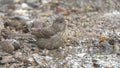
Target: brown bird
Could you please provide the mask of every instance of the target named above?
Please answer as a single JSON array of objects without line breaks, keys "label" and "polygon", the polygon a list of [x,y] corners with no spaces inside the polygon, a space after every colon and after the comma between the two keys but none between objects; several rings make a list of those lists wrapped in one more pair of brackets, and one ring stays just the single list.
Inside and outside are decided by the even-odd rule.
[{"label": "brown bird", "polygon": [[34,35],[38,38],[49,38],[54,35],[57,34],[57,33],[62,31],[65,30],[65,25],[66,27],[65,22],[65,21],[63,17],[58,17],[53,23],[50,27],[39,29],[34,29],[32,33]]},{"label": "brown bird", "polygon": [[65,39],[64,35],[65,37],[64,31],[65,33],[66,24],[65,23],[65,19],[63,17],[60,17],[56,18],[56,19],[51,26],[46,28],[40,29],[37,30],[32,32],[33,35],[35,35],[37,42],[38,47],[45,49],[54,49],[64,45],[64,40],[65,42],[64,37]]}]

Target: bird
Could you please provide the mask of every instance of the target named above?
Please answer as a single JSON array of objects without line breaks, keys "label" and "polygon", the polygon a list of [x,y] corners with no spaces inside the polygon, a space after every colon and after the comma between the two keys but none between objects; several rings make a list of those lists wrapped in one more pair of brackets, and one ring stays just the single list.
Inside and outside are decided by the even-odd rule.
[{"label": "bird", "polygon": [[65,21],[63,17],[58,17],[53,23],[50,27],[48,27],[40,29],[32,29],[34,30],[30,33],[36,36],[38,38],[49,38],[54,35],[57,34],[57,33],[62,31],[65,30],[65,25],[66,27],[65,22]]},{"label": "bird", "polygon": [[54,20],[52,25],[46,28],[40,29],[38,29],[32,32],[33,35],[35,35],[37,41],[36,42],[37,46],[42,49],[54,49],[64,46],[65,39],[64,39],[66,35],[67,34],[64,34],[66,27],[66,23],[64,22],[66,22],[64,18],[65,17],[60,17],[56,18],[56,20]]}]

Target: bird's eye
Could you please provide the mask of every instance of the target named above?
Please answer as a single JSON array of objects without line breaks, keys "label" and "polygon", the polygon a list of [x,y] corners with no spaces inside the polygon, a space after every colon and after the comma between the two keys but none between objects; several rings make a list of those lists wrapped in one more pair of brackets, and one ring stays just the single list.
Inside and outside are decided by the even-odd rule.
[{"label": "bird's eye", "polygon": [[61,23],[62,23],[62,21],[58,22]]}]

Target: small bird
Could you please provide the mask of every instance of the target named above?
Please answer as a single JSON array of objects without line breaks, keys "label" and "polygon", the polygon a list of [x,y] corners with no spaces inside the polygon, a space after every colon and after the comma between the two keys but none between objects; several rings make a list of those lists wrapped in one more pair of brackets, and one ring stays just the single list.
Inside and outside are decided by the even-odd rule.
[{"label": "small bird", "polygon": [[63,39],[65,35],[64,32],[66,28],[66,26],[65,19],[63,17],[60,17],[56,18],[56,19],[51,26],[46,28],[40,29],[38,29],[32,32],[33,35],[35,35],[37,42],[36,42],[39,48],[46,49],[54,49],[60,47],[64,45],[64,41],[66,40]]},{"label": "small bird", "polygon": [[36,36],[38,38],[49,38],[54,35],[57,34],[57,33],[62,31],[65,30],[65,25],[66,27],[65,22],[65,21],[63,17],[58,17],[53,23],[50,27],[39,29],[34,29],[32,32],[32,34]]}]

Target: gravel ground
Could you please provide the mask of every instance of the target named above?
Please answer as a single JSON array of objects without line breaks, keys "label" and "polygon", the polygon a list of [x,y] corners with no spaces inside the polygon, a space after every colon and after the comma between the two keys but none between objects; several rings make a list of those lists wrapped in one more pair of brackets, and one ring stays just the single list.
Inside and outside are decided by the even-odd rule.
[{"label": "gravel ground", "polygon": [[[120,1],[118,0],[0,0],[0,49],[0,68],[120,68],[120,58],[119,60],[120,54],[120,23]],[[64,17],[68,22],[65,33],[66,35],[65,40],[66,38],[66,42],[64,47],[60,47],[57,49],[50,50],[38,48],[36,44],[35,45],[36,39],[33,37],[29,37],[30,31],[31,33],[32,28],[43,28],[52,24],[52,23],[59,15],[63,15]],[[5,41],[5,42],[9,40],[10,42],[11,40],[10,44],[2,44],[1,42]],[[11,45],[15,46],[13,47],[13,49]]]}]

